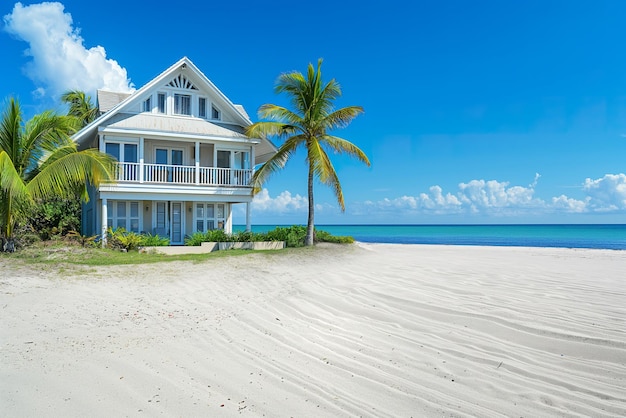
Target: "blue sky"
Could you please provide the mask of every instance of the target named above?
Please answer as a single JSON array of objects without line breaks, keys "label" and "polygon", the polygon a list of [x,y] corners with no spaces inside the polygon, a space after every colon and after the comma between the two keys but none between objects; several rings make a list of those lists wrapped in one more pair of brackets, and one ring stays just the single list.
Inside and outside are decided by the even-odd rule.
[{"label": "blue sky", "polygon": [[[333,159],[345,193],[346,211],[342,215],[330,190],[316,184],[316,223],[328,223],[626,223],[626,55],[624,51],[626,2],[614,1],[341,1],[318,1],[312,10],[309,3],[285,1],[261,2],[239,1],[236,8],[227,2],[152,2],[150,8],[133,1],[88,2],[71,0],[60,3],[4,3],[2,7],[0,98],[18,97],[28,117],[48,108],[59,108],[59,93],[73,87],[92,92],[105,85],[139,88],[183,56],[188,56],[233,102],[243,104],[253,117],[263,103],[287,104],[272,92],[277,75],[292,70],[304,71],[307,64],[322,57],[324,77],[337,79],[344,91],[337,106],[362,105],[366,111],[347,128],[334,133],[357,144],[372,159],[371,169],[338,155]],[[253,223],[305,223],[307,202],[304,153],[299,153],[284,171],[272,177],[254,203]],[[243,208],[236,209],[235,223],[243,223]]]}]

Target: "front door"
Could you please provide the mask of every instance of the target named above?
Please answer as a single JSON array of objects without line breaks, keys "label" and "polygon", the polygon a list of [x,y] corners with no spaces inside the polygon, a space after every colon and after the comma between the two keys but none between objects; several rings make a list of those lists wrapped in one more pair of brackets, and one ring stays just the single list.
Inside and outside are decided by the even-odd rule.
[{"label": "front door", "polygon": [[182,202],[171,202],[171,234],[170,238],[171,244],[176,245],[183,244],[183,239],[184,207]]}]

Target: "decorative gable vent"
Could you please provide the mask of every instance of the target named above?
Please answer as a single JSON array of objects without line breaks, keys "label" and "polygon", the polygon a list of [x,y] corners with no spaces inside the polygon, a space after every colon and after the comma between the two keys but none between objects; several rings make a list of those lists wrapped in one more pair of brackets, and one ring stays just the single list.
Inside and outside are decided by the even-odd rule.
[{"label": "decorative gable vent", "polygon": [[183,89],[199,90],[182,74],[179,74],[178,76],[171,81],[168,85],[172,87]]}]

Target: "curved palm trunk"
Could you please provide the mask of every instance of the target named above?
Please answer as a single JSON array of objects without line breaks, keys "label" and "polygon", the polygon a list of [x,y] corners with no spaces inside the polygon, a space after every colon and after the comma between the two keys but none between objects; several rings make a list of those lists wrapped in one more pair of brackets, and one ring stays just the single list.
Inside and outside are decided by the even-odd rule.
[{"label": "curved palm trunk", "polygon": [[305,245],[310,246],[314,245],[314,209],[313,186],[314,176],[312,164],[309,161],[308,184],[308,213],[307,232],[305,240]]}]

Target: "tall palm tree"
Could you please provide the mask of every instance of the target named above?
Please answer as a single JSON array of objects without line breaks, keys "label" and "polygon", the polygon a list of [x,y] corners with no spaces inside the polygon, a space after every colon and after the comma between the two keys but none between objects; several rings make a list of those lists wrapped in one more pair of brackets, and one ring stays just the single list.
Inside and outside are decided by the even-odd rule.
[{"label": "tall palm tree", "polygon": [[324,84],[321,71],[322,59],[318,59],[317,70],[309,63],[306,77],[301,73],[296,71],[279,75],[275,89],[276,94],[284,93],[289,97],[293,110],[273,104],[262,105],[259,110],[259,118],[268,120],[255,123],[248,128],[246,132],[250,137],[273,136],[285,140],[275,155],[260,167],[255,173],[252,179],[254,193],[258,193],[269,176],[282,168],[301,145],[306,149],[306,162],[308,166],[308,218],[305,245],[314,245],[314,204],[313,187],[315,178],[332,189],[342,210],[345,211],[343,194],[337,174],[328,156],[327,151],[353,156],[369,166],[369,159],[357,146],[344,139],[329,134],[332,129],[345,127],[357,116],[363,112],[362,106],[350,106],[335,110],[333,101],[341,95],[340,85],[333,79]]},{"label": "tall palm tree", "polygon": [[62,102],[67,103],[69,106],[68,115],[78,118],[82,127],[87,125],[94,120],[95,120],[98,115],[98,109],[92,102],[91,96],[86,95],[83,91],[77,90],[72,90],[64,93],[61,97]]},{"label": "tall palm tree", "polygon": [[24,123],[20,106],[16,100],[11,100],[1,116],[0,123],[0,237],[3,241],[1,250],[14,252],[14,227],[19,218],[36,199],[43,199],[51,196],[76,197],[76,191],[82,188],[82,198],[87,201],[86,183],[97,185],[104,181],[112,180],[114,171],[114,160],[109,156],[94,149],[79,151],[69,136],[75,129],[76,119],[65,116],[60,116],[48,111],[36,116]]}]

